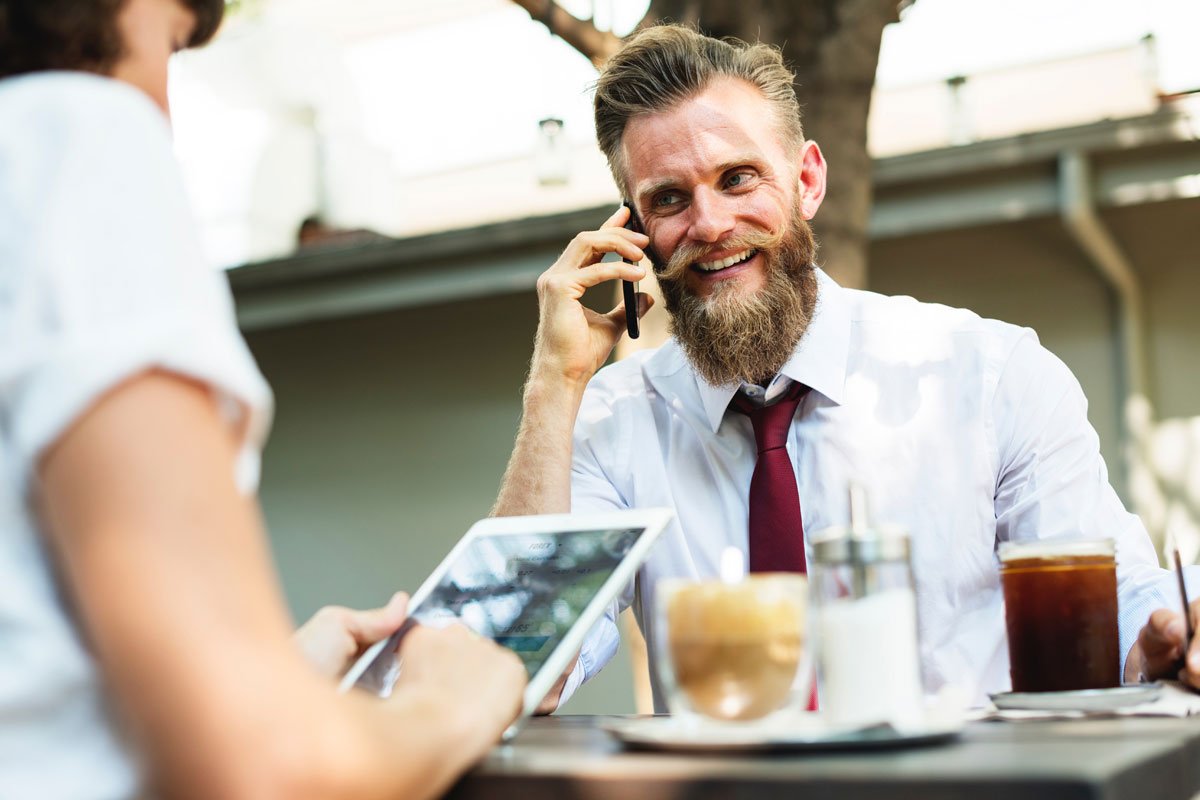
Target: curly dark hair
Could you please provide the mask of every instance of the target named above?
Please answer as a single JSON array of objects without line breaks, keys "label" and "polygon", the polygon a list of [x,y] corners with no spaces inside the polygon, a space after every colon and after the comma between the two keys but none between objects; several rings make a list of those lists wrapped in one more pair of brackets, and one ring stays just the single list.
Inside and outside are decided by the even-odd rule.
[{"label": "curly dark hair", "polygon": [[[0,0],[0,78],[41,70],[76,70],[107,73],[122,55],[123,47],[117,28],[118,15],[127,0]],[[225,0],[179,0],[196,16],[196,28],[188,44],[189,48],[202,45],[212,38],[220,24],[225,8]]]}]

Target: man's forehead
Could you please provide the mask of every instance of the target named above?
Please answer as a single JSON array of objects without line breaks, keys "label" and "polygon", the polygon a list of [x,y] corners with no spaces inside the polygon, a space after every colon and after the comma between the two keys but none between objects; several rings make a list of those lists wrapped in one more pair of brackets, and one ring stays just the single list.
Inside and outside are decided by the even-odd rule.
[{"label": "man's forehead", "polygon": [[629,120],[622,140],[622,147],[628,178],[636,196],[654,190],[654,186],[698,177],[703,173],[757,160],[786,157],[773,109],[768,101],[753,87],[740,81],[726,80],[665,110],[643,114]]}]

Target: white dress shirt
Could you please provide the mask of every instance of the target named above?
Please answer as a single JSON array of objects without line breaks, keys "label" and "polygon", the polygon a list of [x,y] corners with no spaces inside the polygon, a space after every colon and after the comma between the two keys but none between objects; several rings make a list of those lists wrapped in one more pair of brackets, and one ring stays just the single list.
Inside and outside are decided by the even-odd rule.
[{"label": "white dress shirt", "polygon": [[48,553],[37,511],[38,460],[102,396],[131,377],[155,368],[173,371],[210,388],[234,429],[244,434],[239,476],[247,492],[257,483],[257,457],[268,426],[272,398],[237,329],[226,278],[206,265],[172,149],[167,119],[142,92],[112,80],[80,73],[40,73],[0,81],[0,654],[0,798],[74,799],[140,797],[138,769],[109,706],[106,688]]},{"label": "white dress shirt", "polygon": [[[875,522],[901,524],[910,531],[921,635],[920,654],[926,692],[953,683],[978,702],[1011,686],[996,551],[999,542],[1063,536],[1110,537],[1117,541],[1121,663],[1152,609],[1180,607],[1172,573],[1161,569],[1140,519],[1126,511],[1110,485],[1081,388],[1064,363],[1040,345],[1033,331],[982,318],[969,311],[842,288],[818,269],[819,301],[809,328],[781,373],[810,387],[791,425],[787,446],[797,481],[806,535],[849,522],[848,485],[856,481],[868,489]],[[656,709],[664,710],[656,663],[655,585],[662,577],[716,577],[720,555],[725,547],[747,548],[748,492],[757,452],[749,418],[726,409],[738,386],[712,387],[699,378],[673,339],[657,350],[641,352],[600,371],[588,385],[575,428],[572,479],[572,511],[663,506],[674,508],[677,516],[620,602],[633,607],[647,639]],[[568,690],[600,669],[617,649],[616,605],[589,635]]]}]

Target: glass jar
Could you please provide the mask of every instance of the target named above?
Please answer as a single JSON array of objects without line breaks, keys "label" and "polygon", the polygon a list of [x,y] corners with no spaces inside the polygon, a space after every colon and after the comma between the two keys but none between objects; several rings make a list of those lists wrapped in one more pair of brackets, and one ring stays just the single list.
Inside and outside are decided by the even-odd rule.
[{"label": "glass jar", "polygon": [[821,711],[834,726],[856,726],[887,722],[900,727],[920,724],[923,717],[923,690],[920,673],[917,615],[908,533],[902,528],[885,526],[876,528],[831,528],[814,537],[809,574],[812,585],[815,648],[817,656]]}]

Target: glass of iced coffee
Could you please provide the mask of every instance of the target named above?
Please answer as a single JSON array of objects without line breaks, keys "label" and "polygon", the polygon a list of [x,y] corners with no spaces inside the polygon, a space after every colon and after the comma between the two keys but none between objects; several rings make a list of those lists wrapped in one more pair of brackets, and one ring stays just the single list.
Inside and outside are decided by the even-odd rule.
[{"label": "glass of iced coffee", "polygon": [[756,573],[734,582],[718,580],[663,580],[658,587],[659,668],[669,708],[675,714],[697,714],[717,720],[742,721],[757,719],[786,707],[805,708],[812,672],[806,646],[807,582],[803,575],[786,573]]},{"label": "glass of iced coffee", "polygon": [[1111,539],[1095,540],[1050,540],[1002,543],[999,549],[1000,573],[1004,596],[1012,683],[1014,692],[1044,692],[1108,688],[1120,685],[1120,665],[1117,616],[1115,545]]}]

